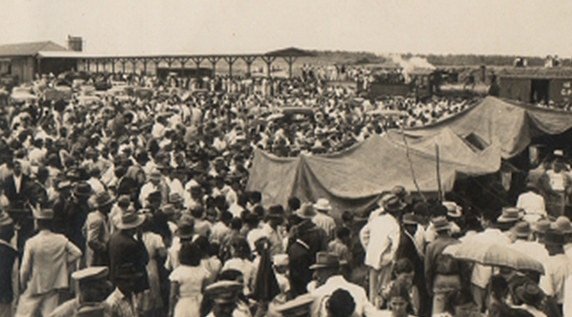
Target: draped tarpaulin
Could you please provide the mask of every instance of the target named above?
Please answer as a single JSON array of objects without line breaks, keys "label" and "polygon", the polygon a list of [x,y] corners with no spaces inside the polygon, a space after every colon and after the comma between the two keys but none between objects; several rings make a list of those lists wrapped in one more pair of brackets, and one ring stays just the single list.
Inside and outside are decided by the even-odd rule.
[{"label": "draped tarpaulin", "polygon": [[405,130],[405,134],[410,137],[419,137],[424,138],[438,134],[446,128],[450,129],[464,139],[472,133],[490,144],[495,137],[500,141],[502,152],[502,157],[506,159],[514,157],[523,151],[531,143],[531,138],[545,134],[561,134],[572,127],[572,112],[542,108],[503,100],[493,97],[487,97],[475,106],[459,114],[434,124]]},{"label": "draped tarpaulin", "polygon": [[[309,156],[301,155],[295,158],[280,158],[260,150],[255,151],[253,165],[251,169],[247,190],[263,192],[263,203],[267,206],[274,204],[286,204],[289,197],[295,196],[304,201],[315,201],[319,198],[328,198],[335,208],[333,213],[337,215],[344,210],[360,211],[369,206],[383,191],[389,191],[396,185],[401,185],[410,191],[416,191],[414,184],[405,146],[401,137],[393,132],[383,136],[374,136],[342,152],[330,154]],[[434,192],[438,190],[436,167],[435,143],[439,145],[441,178],[444,190],[451,190],[456,177],[460,175],[481,175],[496,172],[500,166],[500,146],[496,142],[482,151],[475,151],[449,129],[445,129],[435,136],[410,142],[410,156],[416,178],[421,190],[425,192]]]}]

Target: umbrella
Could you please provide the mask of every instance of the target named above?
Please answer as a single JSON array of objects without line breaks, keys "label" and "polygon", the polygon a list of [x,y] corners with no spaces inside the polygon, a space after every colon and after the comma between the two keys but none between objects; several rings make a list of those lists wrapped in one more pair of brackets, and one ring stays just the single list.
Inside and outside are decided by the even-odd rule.
[{"label": "umbrella", "polygon": [[310,115],[314,115],[314,111],[312,108],[306,107],[284,107],[280,109],[284,115],[292,115],[299,114]]},{"label": "umbrella", "polygon": [[19,101],[28,100],[34,100],[38,99],[38,97],[29,93],[25,93],[21,92],[22,93],[13,93],[10,97],[15,100],[21,100]]},{"label": "umbrella", "polygon": [[530,256],[512,249],[507,246],[496,244],[481,243],[476,241],[471,242],[465,242],[446,247],[442,253],[450,255],[456,259],[474,261],[484,265],[493,266],[501,266],[508,267],[519,270],[531,270],[544,274],[544,269],[543,264]]},{"label": "umbrella", "polygon": [[87,96],[83,95],[78,97],[77,96],[78,101],[83,104],[85,105],[98,102],[101,100],[96,96]]}]

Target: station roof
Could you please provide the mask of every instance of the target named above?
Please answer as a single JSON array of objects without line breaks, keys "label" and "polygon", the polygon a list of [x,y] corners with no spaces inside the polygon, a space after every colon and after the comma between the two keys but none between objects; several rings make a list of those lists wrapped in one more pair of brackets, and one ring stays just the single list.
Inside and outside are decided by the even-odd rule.
[{"label": "station roof", "polygon": [[0,45],[0,57],[14,57],[29,56],[33,56],[37,55],[40,51],[51,52],[58,52],[60,53],[69,51],[64,47],[51,41],[44,41],[40,42],[19,43],[15,44]]}]

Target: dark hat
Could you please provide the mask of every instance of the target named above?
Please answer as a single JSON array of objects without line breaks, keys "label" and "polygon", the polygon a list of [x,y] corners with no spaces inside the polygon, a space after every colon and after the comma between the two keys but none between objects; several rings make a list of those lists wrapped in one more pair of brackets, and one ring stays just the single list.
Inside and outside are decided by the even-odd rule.
[{"label": "dark hat", "polygon": [[389,212],[401,212],[407,206],[404,201],[397,196],[392,194],[384,200],[383,205],[384,211]]},{"label": "dark hat", "polygon": [[312,205],[307,203],[308,204],[303,204],[300,209],[298,209],[295,213],[296,216],[303,219],[311,219],[317,215],[317,213],[314,209]]},{"label": "dark hat", "polygon": [[179,193],[173,192],[175,193],[171,193],[169,197],[169,202],[175,204],[175,203],[179,203],[184,201],[184,199]]},{"label": "dark hat", "polygon": [[524,238],[529,237],[532,231],[529,223],[525,221],[521,221],[516,224],[512,230],[515,236],[519,238]]},{"label": "dark hat", "polygon": [[191,216],[185,215],[183,215],[177,224],[178,228],[176,229],[175,234],[176,235],[180,238],[187,238],[187,239],[192,237],[194,233],[194,220]]},{"label": "dark hat", "polygon": [[276,308],[277,312],[281,313],[283,317],[302,317],[311,315],[311,306],[315,300],[314,296],[310,294],[304,294],[293,299],[277,307]]},{"label": "dark hat", "polygon": [[516,288],[515,292],[517,297],[525,304],[535,306],[539,303],[544,299],[544,294],[538,285],[532,282],[526,282]]},{"label": "dark hat", "polygon": [[234,281],[219,281],[209,285],[205,289],[205,294],[211,297],[215,303],[219,304],[223,304],[234,303],[238,299],[239,291],[243,289],[243,285],[241,283]]},{"label": "dark hat", "polygon": [[129,195],[120,195],[117,201],[117,204],[120,206],[127,206],[131,203],[131,199]]},{"label": "dark hat", "polygon": [[315,264],[308,267],[312,270],[321,269],[333,268],[333,269],[341,267],[340,266],[340,261],[338,256],[334,254],[326,252],[318,252],[316,255],[316,262]]},{"label": "dark hat", "polygon": [[557,218],[555,222],[551,223],[550,228],[562,234],[565,234],[572,233],[572,224],[568,217],[564,216],[561,216]]},{"label": "dark hat", "polygon": [[447,230],[451,229],[450,228],[450,224],[446,217],[442,216],[443,217],[437,217],[432,219],[431,221],[433,224],[434,228],[436,232]]},{"label": "dark hat", "polygon": [[115,202],[115,200],[107,191],[103,191],[103,192],[98,193],[95,198],[95,201],[97,208],[101,208],[111,204]]},{"label": "dark hat", "polygon": [[92,266],[75,272],[71,274],[72,279],[78,281],[82,281],[97,280],[106,279],[109,271],[108,267],[102,266]]},{"label": "dark hat", "polygon": [[166,204],[162,206],[160,208],[163,213],[167,215],[175,214],[176,210],[174,205],[172,204]]},{"label": "dark hat", "polygon": [[544,241],[542,242],[546,245],[550,245],[555,246],[559,245],[561,246],[565,244],[564,237],[561,233],[555,230],[549,229],[545,234]]},{"label": "dark hat", "polygon": [[129,209],[124,211],[121,217],[121,220],[117,226],[118,228],[122,230],[127,229],[131,229],[139,227],[145,221],[145,217],[142,215],[138,214],[135,210],[131,209]]},{"label": "dark hat", "polygon": [[126,279],[130,279],[137,278],[143,276],[143,272],[137,271],[133,263],[127,263],[116,266],[114,273],[114,277],[117,278]]},{"label": "dark hat", "polygon": [[497,222],[501,223],[514,222],[519,220],[523,218],[524,214],[524,212],[521,208],[513,207],[504,207],[502,210],[502,215],[497,218]]},{"label": "dark hat", "polygon": [[92,189],[90,185],[86,182],[80,182],[76,184],[73,191],[73,194],[77,196],[90,196],[92,192]]},{"label": "dark hat", "polygon": [[283,218],[285,214],[284,215],[284,210],[282,206],[280,205],[274,205],[270,207],[269,207],[267,216],[273,218]]},{"label": "dark hat", "polygon": [[542,218],[537,220],[533,227],[532,226],[533,231],[540,233],[545,233],[550,229],[551,223],[548,219],[542,219]]}]

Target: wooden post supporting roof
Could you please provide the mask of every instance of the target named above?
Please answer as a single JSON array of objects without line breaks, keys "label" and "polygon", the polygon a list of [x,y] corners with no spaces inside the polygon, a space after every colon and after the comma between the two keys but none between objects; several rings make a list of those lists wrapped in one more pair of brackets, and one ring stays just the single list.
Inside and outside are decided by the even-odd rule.
[{"label": "wooden post supporting roof", "polygon": [[256,60],[257,56],[242,56],[242,58],[246,64],[247,68],[247,74],[250,78],[251,74],[251,67],[254,61]]},{"label": "wooden post supporting roof", "polygon": [[220,59],[222,57],[218,56],[210,56],[206,58],[211,62],[212,66],[212,76],[215,77],[216,75],[216,65]]}]

